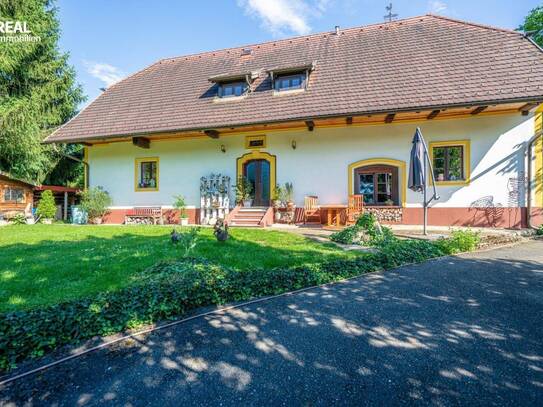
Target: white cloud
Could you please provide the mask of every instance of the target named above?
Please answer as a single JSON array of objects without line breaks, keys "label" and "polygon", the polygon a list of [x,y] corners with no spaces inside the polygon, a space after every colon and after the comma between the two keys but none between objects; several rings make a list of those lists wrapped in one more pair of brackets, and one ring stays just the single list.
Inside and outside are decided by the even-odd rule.
[{"label": "white cloud", "polygon": [[127,75],[123,71],[116,67],[106,63],[102,63],[90,61],[84,61],[84,65],[86,66],[87,72],[96,78],[102,81],[108,87],[119,81]]},{"label": "white cloud", "polygon": [[428,1],[428,8],[431,13],[437,14],[444,13],[448,8],[447,4],[443,1],[439,0],[432,0]]},{"label": "white cloud", "polygon": [[277,36],[293,33],[301,35],[307,34],[312,31],[309,22],[310,18],[315,17],[320,17],[330,5],[331,0],[238,0],[238,6],[242,8],[247,15],[259,19],[264,27]]}]

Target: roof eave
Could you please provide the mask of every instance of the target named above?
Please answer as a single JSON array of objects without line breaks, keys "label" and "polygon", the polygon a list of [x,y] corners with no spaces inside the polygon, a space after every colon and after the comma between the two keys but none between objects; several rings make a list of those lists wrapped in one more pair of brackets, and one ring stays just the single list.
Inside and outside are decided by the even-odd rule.
[{"label": "roof eave", "polygon": [[[229,123],[224,123],[211,126],[199,126],[187,128],[173,128],[169,129],[153,130],[105,135],[90,136],[83,138],[76,138],[57,140],[51,140],[53,134],[44,140],[42,144],[83,144],[88,141],[99,141],[117,138],[123,138],[178,132],[197,132],[212,128],[216,129],[223,128],[230,128],[270,124],[276,124],[309,120],[371,115],[394,113],[406,113],[430,110],[440,110],[454,108],[470,107],[488,105],[497,105],[534,102],[532,103],[543,103],[543,94],[538,97],[531,97],[513,98],[498,100],[487,100],[465,103],[427,105],[423,105],[409,108],[387,109],[345,112],[322,115],[300,116],[286,119],[251,122]],[[54,132],[58,133],[62,128]]]}]

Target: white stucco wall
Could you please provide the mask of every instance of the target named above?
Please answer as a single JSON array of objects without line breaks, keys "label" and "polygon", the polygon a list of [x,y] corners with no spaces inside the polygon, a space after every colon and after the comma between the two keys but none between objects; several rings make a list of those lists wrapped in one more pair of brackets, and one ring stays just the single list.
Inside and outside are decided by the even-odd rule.
[{"label": "white stucco wall", "polygon": [[[348,191],[348,165],[359,160],[377,158],[389,158],[408,162],[412,137],[416,127],[420,126],[427,142],[468,139],[471,143],[471,184],[466,186],[437,187],[441,200],[434,206],[469,207],[473,201],[490,195],[496,205],[511,206],[507,184],[509,179],[517,177],[524,172],[524,143],[533,135],[534,117],[517,114],[475,117],[460,119],[425,121],[418,123],[393,124],[334,128],[317,128],[313,131],[295,131],[267,132],[267,148],[263,150],[277,156],[277,183],[293,182],[297,204],[302,206],[304,195],[318,195],[320,203],[346,203]],[[245,135],[229,135],[216,140],[208,138],[164,141],[152,141],[150,149],[141,149],[129,143],[113,143],[89,147],[90,185],[103,187],[112,195],[115,207],[129,207],[137,205],[171,205],[175,194],[184,194],[190,206],[199,207],[199,178],[212,172],[230,175],[234,184],[236,173],[236,159],[249,151],[244,148]],[[134,192],[134,160],[140,157],[160,157],[160,190],[156,192]],[[407,190],[407,206],[419,206],[421,195]],[[292,140],[296,141],[297,147],[294,151],[291,146]],[[221,144],[226,146],[226,154],[220,151]],[[525,206],[524,199],[518,205]]]}]

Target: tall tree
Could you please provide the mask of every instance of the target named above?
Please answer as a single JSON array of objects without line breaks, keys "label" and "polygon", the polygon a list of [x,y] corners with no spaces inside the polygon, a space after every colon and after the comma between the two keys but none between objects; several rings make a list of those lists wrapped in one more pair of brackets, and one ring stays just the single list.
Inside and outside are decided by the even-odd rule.
[{"label": "tall tree", "polygon": [[[3,41],[0,37],[0,169],[8,171],[19,177],[41,183],[59,163],[66,160],[63,154],[69,151],[73,152],[73,147],[41,144],[45,137],[76,114],[78,106],[84,99],[81,87],[75,81],[75,69],[68,64],[68,54],[60,52],[58,45],[60,30],[57,10],[53,4],[53,0],[0,0],[0,21],[16,21],[25,22],[31,33],[25,35],[34,37],[34,41]],[[74,182],[78,174],[74,163],[63,162],[67,170],[54,180],[64,183]],[[3,37],[24,35],[20,33],[0,33]]]},{"label": "tall tree", "polygon": [[517,29],[526,32],[534,32],[532,39],[539,45],[543,47],[543,6],[538,6],[532,10],[525,18],[524,23]]}]

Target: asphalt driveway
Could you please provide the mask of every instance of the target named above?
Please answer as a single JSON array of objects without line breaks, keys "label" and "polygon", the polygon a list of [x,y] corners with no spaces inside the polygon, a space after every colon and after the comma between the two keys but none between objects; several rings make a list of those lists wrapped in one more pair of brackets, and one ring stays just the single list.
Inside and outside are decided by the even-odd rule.
[{"label": "asphalt driveway", "polygon": [[0,404],[28,405],[154,405],[167,406],[196,405],[365,405],[431,404],[440,405],[540,405],[543,401],[543,242],[531,242],[508,248],[442,259],[383,273],[375,273],[350,281],[271,300],[188,322],[111,349],[96,352],[0,388]]}]

